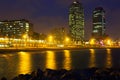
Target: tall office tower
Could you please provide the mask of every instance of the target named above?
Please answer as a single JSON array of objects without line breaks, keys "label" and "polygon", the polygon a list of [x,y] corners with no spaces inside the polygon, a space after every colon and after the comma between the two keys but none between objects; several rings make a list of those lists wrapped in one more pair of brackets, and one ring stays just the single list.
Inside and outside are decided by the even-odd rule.
[{"label": "tall office tower", "polygon": [[31,37],[33,33],[33,27],[31,23],[29,23],[29,21],[23,19],[21,20],[13,20],[7,21],[9,20],[4,21],[0,21],[0,37],[14,38],[19,38],[17,39],[23,38],[23,35],[26,35],[27,38],[27,36]]},{"label": "tall office tower", "polygon": [[75,43],[82,42],[84,41],[84,12],[82,4],[77,1],[75,1],[70,5],[69,12],[69,22],[70,34],[72,41],[77,42]]},{"label": "tall office tower", "polygon": [[96,38],[94,39],[99,39],[104,37],[105,35],[105,11],[102,7],[98,7],[94,9],[96,10],[93,11],[93,26],[92,37]]}]

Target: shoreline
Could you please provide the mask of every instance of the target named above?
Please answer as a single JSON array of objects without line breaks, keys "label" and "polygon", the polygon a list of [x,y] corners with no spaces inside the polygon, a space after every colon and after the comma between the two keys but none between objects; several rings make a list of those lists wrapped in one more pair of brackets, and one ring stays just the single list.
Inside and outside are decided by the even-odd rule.
[{"label": "shoreline", "polygon": [[38,69],[29,73],[21,74],[16,75],[10,79],[10,78],[5,77],[1,77],[1,80],[47,80],[45,79],[50,80],[59,80],[57,79],[62,80],[100,80],[98,79],[105,80],[119,80],[120,78],[120,74],[119,76],[120,72],[118,67],[117,69],[115,68],[99,68],[93,67],[93,68],[77,69],[73,69],[69,70],[63,69],[57,70],[49,69],[41,70],[43,69]]},{"label": "shoreline", "polygon": [[120,47],[53,47],[49,48],[0,48],[0,53],[3,52],[21,52],[19,51],[29,52],[32,51],[30,52],[35,51],[39,51],[52,50],[74,50],[87,49],[120,49]]}]

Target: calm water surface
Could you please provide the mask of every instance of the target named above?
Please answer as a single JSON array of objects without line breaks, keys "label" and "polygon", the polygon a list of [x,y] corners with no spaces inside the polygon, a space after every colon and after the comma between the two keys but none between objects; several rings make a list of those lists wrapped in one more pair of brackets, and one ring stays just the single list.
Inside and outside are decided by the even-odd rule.
[{"label": "calm water surface", "polygon": [[81,69],[85,68],[96,67],[100,68],[103,67],[108,68],[112,67],[116,68],[120,68],[120,49],[83,49],[79,50],[61,50],[47,51],[29,52],[23,52],[5,53],[1,53],[0,56],[0,79],[3,75],[4,76],[8,78],[12,78],[17,75],[23,73],[21,74],[29,73],[38,68],[44,69],[48,68],[53,69],[68,69],[66,70],[75,69]]}]

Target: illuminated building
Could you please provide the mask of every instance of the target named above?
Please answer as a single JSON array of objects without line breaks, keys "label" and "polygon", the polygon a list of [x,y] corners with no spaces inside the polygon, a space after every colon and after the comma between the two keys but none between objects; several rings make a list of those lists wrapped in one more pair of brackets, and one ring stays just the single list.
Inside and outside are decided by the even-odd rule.
[{"label": "illuminated building", "polygon": [[93,11],[93,26],[92,37],[96,38],[94,39],[99,39],[105,36],[105,11],[102,7],[98,7],[94,9],[96,10]]},{"label": "illuminated building", "polygon": [[75,43],[82,42],[84,41],[84,11],[82,5],[82,4],[77,1],[75,1],[70,5],[69,12],[69,22],[70,34],[72,41],[77,42]]},{"label": "illuminated building", "polygon": [[28,37],[29,36],[30,37],[33,33],[33,27],[31,23],[29,23],[29,21],[23,19],[21,20],[13,20],[7,21],[9,20],[4,21],[0,21],[0,37],[13,38],[19,38],[17,39],[22,38],[23,38],[23,35],[26,35]]}]

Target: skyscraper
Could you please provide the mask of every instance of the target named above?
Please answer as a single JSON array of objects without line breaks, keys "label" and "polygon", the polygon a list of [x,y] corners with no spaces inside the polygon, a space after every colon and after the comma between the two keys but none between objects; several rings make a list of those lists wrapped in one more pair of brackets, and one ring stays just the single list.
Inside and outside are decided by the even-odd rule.
[{"label": "skyscraper", "polygon": [[105,35],[105,11],[102,7],[98,7],[94,9],[96,10],[93,11],[93,26],[92,37],[96,38],[94,39],[99,39],[104,37]]},{"label": "skyscraper", "polygon": [[84,40],[84,12],[82,4],[77,1],[75,1],[70,5],[69,12],[69,22],[70,34],[72,41],[77,42],[75,43],[79,42],[83,42]]}]

